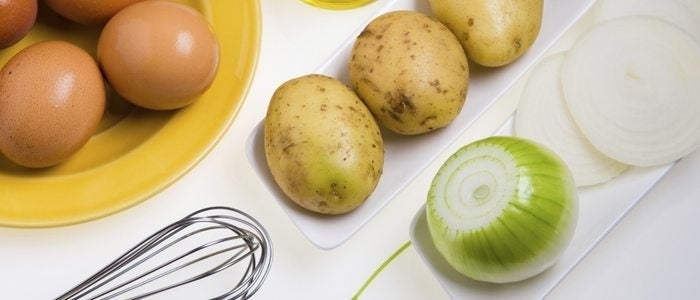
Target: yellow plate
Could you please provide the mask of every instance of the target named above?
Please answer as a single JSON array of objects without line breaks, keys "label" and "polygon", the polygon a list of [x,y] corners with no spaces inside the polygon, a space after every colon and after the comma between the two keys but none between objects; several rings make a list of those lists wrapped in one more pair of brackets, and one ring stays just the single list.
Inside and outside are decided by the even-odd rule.
[{"label": "yellow plate", "polygon": [[[192,0],[180,1],[197,9],[207,18],[215,30],[220,42],[221,60],[215,80],[209,90],[195,103],[177,111],[163,112],[149,111],[131,106],[112,93],[108,96],[108,107],[99,130],[84,147],[69,160],[55,167],[37,170],[18,167],[0,157],[0,225],[22,227],[41,227],[58,226],[87,221],[114,213],[136,204],[161,191],[176,180],[202,159],[221,137],[235,118],[251,83],[258,57],[261,31],[260,8],[257,0]],[[28,36],[19,43],[0,51],[0,65],[4,65],[13,55],[25,47],[38,41],[52,39],[66,40],[81,46],[94,55],[100,28],[87,28],[63,20],[41,5],[37,23]]]}]

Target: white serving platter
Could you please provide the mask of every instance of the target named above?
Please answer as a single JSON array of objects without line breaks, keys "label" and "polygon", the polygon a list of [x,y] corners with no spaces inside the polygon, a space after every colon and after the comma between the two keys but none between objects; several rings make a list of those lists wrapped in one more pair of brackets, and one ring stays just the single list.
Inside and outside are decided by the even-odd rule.
[{"label": "white serving platter", "polygon": [[[579,188],[579,216],[575,233],[570,244],[555,264],[543,273],[523,281],[505,284],[496,284],[480,282],[468,279],[451,268],[435,248],[427,226],[425,207],[421,208],[413,218],[409,230],[411,240],[418,254],[452,299],[540,299],[547,295],[559,282],[625,215],[672,167],[674,163],[661,166],[644,168],[636,167],[626,170],[623,174],[604,184]],[[512,135],[512,116],[496,134],[501,135]]]},{"label": "white serving platter", "polygon": [[[249,136],[247,143],[247,154],[250,162],[271,193],[301,232],[316,246],[323,249],[331,249],[337,247],[353,235],[395,197],[404,187],[433,161],[445,148],[462,134],[520,77],[564,34],[591,6],[596,0],[571,0],[567,1],[545,1],[543,23],[537,39],[530,49],[519,59],[506,67],[496,68],[481,68],[470,64],[470,82],[466,106],[450,126],[428,134],[406,137],[384,132],[385,152],[384,172],[373,194],[357,209],[347,214],[335,216],[326,216],[306,211],[290,201],[279,189],[273,180],[266,164],[263,145],[263,121],[258,125]],[[355,38],[365,26],[361,27],[339,49],[328,61],[315,70],[315,73],[326,74],[348,83],[348,63]],[[431,15],[427,0],[395,0],[389,2],[377,12],[377,15],[393,10],[413,10]]]}]

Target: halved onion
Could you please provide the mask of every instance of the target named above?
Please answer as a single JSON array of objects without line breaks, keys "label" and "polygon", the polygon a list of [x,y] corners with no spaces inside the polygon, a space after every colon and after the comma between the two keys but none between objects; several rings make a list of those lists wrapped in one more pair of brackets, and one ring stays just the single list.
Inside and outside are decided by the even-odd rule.
[{"label": "halved onion", "polygon": [[690,153],[700,146],[700,44],[684,31],[669,23],[653,17],[643,16],[628,16],[597,24],[579,38],[567,55],[561,70],[561,80],[565,100],[576,123],[587,138],[598,150],[614,159],[631,165],[648,166],[669,163]]},{"label": "halved onion", "polygon": [[572,176],[566,165],[553,151],[532,141],[516,137],[496,136],[476,141],[465,146],[448,158],[436,174],[429,190],[426,208],[429,231],[436,248],[451,266],[460,273],[475,280],[502,283],[522,280],[540,273],[552,265],[568,245],[574,232],[578,215],[578,197]]},{"label": "halved onion", "polygon": [[544,59],[533,68],[523,90],[514,119],[515,135],[536,141],[550,148],[564,160],[571,171],[577,186],[585,186],[603,183],[613,179],[629,167],[604,155],[591,145],[578,128],[569,111],[562,92],[560,82],[560,68],[565,56],[565,52],[560,52]]}]

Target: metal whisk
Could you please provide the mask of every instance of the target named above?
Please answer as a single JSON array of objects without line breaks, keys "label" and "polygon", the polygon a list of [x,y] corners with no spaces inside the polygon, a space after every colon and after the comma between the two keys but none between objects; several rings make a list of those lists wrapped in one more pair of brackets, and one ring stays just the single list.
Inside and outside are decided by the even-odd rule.
[{"label": "metal whisk", "polygon": [[[195,212],[165,227],[144,240],[98,272],[57,299],[61,300],[76,299],[141,299],[180,287],[202,284],[202,280],[216,274],[220,276],[230,276],[231,280],[211,280],[216,286],[197,287],[197,291],[203,294],[201,298],[218,299],[248,299],[256,293],[265,279],[271,266],[272,248],[270,237],[262,225],[249,215],[237,209],[226,207],[209,207]],[[205,293],[223,289],[212,296]]]}]

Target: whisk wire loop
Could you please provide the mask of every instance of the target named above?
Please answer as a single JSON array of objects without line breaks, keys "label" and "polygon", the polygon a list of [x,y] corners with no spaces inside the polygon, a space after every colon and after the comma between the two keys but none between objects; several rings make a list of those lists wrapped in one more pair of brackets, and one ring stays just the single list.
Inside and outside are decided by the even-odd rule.
[{"label": "whisk wire loop", "polygon": [[[272,254],[272,244],[268,233],[260,223],[249,215],[234,208],[217,206],[201,209],[159,230],[129,250],[89,278],[61,296],[57,300],[97,299],[106,300],[124,296],[124,299],[141,299],[210,277],[229,269],[247,260],[247,264],[233,288],[210,299],[248,299],[257,292],[266,278],[271,266]],[[146,287],[161,281],[176,273],[182,273],[197,266],[203,270],[181,280],[140,291]],[[164,262],[150,266],[148,264],[159,259]],[[204,262],[210,261],[216,265],[210,266]],[[223,256],[223,261],[213,260]],[[177,247],[185,247],[184,251]]]}]

